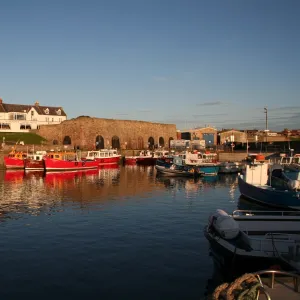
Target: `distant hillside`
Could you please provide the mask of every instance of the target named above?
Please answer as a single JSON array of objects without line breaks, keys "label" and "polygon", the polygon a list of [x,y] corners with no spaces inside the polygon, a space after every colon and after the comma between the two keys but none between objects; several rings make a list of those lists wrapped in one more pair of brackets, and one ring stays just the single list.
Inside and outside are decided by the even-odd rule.
[{"label": "distant hillside", "polygon": [[10,133],[0,132],[0,146],[2,142],[5,141],[5,144],[9,145],[13,145],[22,141],[23,141],[26,146],[26,144],[35,145],[41,145],[43,142],[44,144],[48,141],[46,139],[34,133]]}]

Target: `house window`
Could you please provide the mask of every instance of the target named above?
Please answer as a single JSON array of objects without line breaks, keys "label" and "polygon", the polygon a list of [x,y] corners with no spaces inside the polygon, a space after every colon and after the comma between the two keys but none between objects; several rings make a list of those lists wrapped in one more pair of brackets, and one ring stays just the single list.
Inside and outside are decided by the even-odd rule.
[{"label": "house window", "polygon": [[31,116],[34,116],[34,111],[31,111]]},{"label": "house window", "polygon": [[52,118],[52,122],[54,122],[54,118]]},{"label": "house window", "polygon": [[49,118],[47,116],[46,118],[46,122],[49,122]]},{"label": "house window", "polygon": [[49,109],[47,108],[43,111],[45,111],[45,114],[49,114]]},{"label": "house window", "polygon": [[59,108],[57,111],[58,116],[59,115],[61,115],[61,110]]}]

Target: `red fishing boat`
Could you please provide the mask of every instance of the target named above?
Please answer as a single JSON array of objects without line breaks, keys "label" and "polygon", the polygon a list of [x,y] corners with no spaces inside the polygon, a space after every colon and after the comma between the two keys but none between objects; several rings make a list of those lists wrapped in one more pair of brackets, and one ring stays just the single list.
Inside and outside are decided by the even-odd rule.
[{"label": "red fishing boat", "polygon": [[16,152],[14,148],[8,155],[4,157],[4,164],[7,170],[8,169],[24,169],[24,160],[26,157],[27,156],[26,153],[20,152]]},{"label": "red fishing boat", "polygon": [[144,150],[140,152],[139,155],[135,156],[125,156],[125,164],[130,164],[147,165],[155,165],[156,161],[156,157],[155,159],[153,152],[152,154],[149,150]]},{"label": "red fishing boat", "polygon": [[94,160],[98,162],[98,165],[102,165],[117,164],[120,162],[121,156],[122,155],[118,154],[117,150],[113,149],[100,149],[102,150],[98,150],[88,151],[86,158],[86,160]]},{"label": "red fishing boat", "polygon": [[48,156],[44,157],[45,170],[48,171],[53,171],[72,170],[77,170],[94,169],[98,168],[99,163],[97,160],[81,159],[78,155],[77,153],[73,153],[72,157],[70,158],[67,157],[63,159],[52,158]]}]

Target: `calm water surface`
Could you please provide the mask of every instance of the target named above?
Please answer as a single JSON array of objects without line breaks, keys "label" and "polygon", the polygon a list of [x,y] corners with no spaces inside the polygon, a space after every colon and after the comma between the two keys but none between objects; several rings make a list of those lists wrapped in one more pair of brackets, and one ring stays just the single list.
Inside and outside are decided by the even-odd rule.
[{"label": "calm water surface", "polygon": [[82,172],[58,173],[50,173],[14,171],[0,171],[0,225],[1,299],[65,299],[83,298],[95,299],[205,299],[206,286],[213,274],[213,263],[209,254],[209,246],[202,232],[210,213],[219,207],[229,212],[237,208],[239,196],[236,175],[231,175],[194,179],[158,177],[153,167],[120,166],[113,168]]}]

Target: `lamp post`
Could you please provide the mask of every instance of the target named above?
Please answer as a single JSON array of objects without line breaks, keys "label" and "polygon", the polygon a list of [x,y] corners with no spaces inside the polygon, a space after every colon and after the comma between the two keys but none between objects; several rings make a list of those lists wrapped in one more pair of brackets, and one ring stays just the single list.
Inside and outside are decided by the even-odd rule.
[{"label": "lamp post", "polygon": [[266,116],[265,123],[265,127],[266,127],[265,131],[266,135],[266,151],[267,149],[267,143],[268,129],[268,112],[267,107],[264,107],[264,112]]}]

